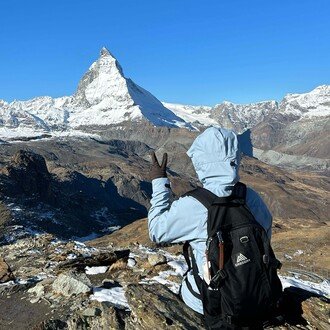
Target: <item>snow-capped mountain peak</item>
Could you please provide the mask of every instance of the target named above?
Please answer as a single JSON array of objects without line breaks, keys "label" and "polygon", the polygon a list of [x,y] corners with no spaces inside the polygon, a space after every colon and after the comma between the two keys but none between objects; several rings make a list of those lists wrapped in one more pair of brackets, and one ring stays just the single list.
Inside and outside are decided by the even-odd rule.
[{"label": "snow-capped mountain peak", "polygon": [[0,138],[35,137],[48,133],[48,135],[75,134],[81,135],[84,126],[104,126],[117,124],[125,122],[146,120],[157,126],[182,127],[191,128],[189,124],[162,105],[160,101],[150,93],[134,83],[131,79],[125,77],[121,66],[115,57],[107,48],[103,47],[98,58],[89,68],[80,81],[76,93],[72,96],[56,98],[44,96],[25,101],[14,101],[10,103],[0,100]]},{"label": "snow-capped mountain peak", "polygon": [[100,53],[100,57],[92,64],[79,83],[77,91],[74,96],[74,105],[80,110],[73,113],[69,120],[72,127],[94,125],[117,124],[125,121],[146,119],[157,126],[180,126],[191,127],[185,121],[177,116],[171,111],[163,106],[161,102],[150,93],[136,84],[130,79],[126,78],[118,61],[107,49],[103,47]]},{"label": "snow-capped mountain peak", "polygon": [[284,114],[291,114],[296,116],[306,118],[317,117],[330,116],[330,85],[321,85],[309,92],[300,94],[287,94],[282,101],[280,105],[280,112]]},{"label": "snow-capped mountain peak", "polygon": [[5,101],[1,99],[0,100],[0,107],[2,107],[7,105],[9,104]]},{"label": "snow-capped mountain peak", "polygon": [[283,100],[279,107],[276,101],[269,101],[247,104],[236,104],[226,101],[213,107],[163,103],[150,93],[125,76],[123,70],[115,56],[104,46],[100,51],[100,55],[92,64],[79,82],[75,95],[56,98],[45,96],[25,101],[14,101],[10,103],[0,99],[0,138],[37,137],[44,134],[51,135],[69,134],[86,135],[87,128],[93,126],[93,130],[97,132],[97,127],[116,125],[131,121],[140,122],[147,121],[156,126],[197,128],[201,126],[220,125],[240,132],[254,127],[268,118],[279,113],[283,116],[293,120],[301,118],[310,118],[330,115],[330,86],[326,85],[319,86],[309,93],[299,94],[288,94]]},{"label": "snow-capped mountain peak", "polygon": [[277,112],[278,106],[276,101],[266,101],[254,103],[246,104],[237,104],[227,101],[221,103],[216,105],[211,113],[211,117],[221,123],[226,127],[235,129],[238,132],[242,132],[245,130],[253,127],[262,121],[269,115]]},{"label": "snow-capped mountain peak", "polygon": [[114,57],[110,52],[105,46],[103,46],[100,51],[100,55],[101,57],[104,56],[110,56]]},{"label": "snow-capped mountain peak", "polygon": [[[98,60],[93,63],[80,81],[76,92],[74,96],[76,106],[80,106],[84,108],[88,108],[99,103],[106,98],[112,97],[114,99],[112,103],[116,103],[116,99],[125,99],[126,87],[126,81],[124,77],[122,68],[116,59],[106,48],[102,48]],[[126,103],[124,106],[128,106]]]}]

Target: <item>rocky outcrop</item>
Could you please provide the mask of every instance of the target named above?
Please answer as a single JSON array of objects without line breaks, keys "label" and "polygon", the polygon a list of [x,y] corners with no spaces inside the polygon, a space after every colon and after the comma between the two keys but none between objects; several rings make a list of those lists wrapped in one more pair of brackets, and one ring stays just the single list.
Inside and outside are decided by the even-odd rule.
[{"label": "rocky outcrop", "polygon": [[33,195],[38,195],[39,198],[44,200],[49,198],[50,192],[50,188],[51,176],[47,168],[46,163],[44,158],[38,154],[30,151],[20,150],[13,156],[10,162],[6,167],[7,174],[10,180],[14,183],[14,187],[12,193],[15,195],[22,193],[30,196]]},{"label": "rocky outcrop", "polygon": [[302,308],[303,314],[302,314],[311,326],[321,330],[325,330],[329,329],[330,324],[329,319],[330,309],[329,305],[329,301],[315,297],[311,297],[311,298],[306,300],[302,302]]},{"label": "rocky outcrop", "polygon": [[[12,218],[9,208],[2,202],[0,202],[0,233],[3,233],[5,231],[6,227],[10,222]],[[1,237],[1,234],[0,235]]]},{"label": "rocky outcrop", "polygon": [[[307,156],[318,159],[329,160],[329,150],[327,141],[329,140],[330,122],[329,116],[324,118],[320,117],[312,118],[303,118],[299,120],[293,120],[296,118],[291,114],[286,115],[278,114],[275,116],[271,117],[257,125],[252,130],[252,142],[254,147],[264,150],[272,150],[290,155]],[[308,168],[308,162],[306,162],[305,168]],[[294,168],[294,162],[292,162],[292,168]],[[286,167],[284,161],[282,166]]]},{"label": "rocky outcrop", "polygon": [[[161,285],[155,285],[151,286],[143,285],[129,285],[126,294],[134,319],[134,324],[136,329],[146,330],[149,329],[166,329],[170,327],[174,329],[199,329],[203,328],[203,323],[201,317],[184,304],[181,300],[168,289]],[[151,310],[150,306],[154,306]]]},{"label": "rocky outcrop", "polygon": [[[72,317],[68,319],[65,323],[65,329],[72,330],[80,329],[83,330],[94,330],[105,329],[122,330],[125,326],[122,317],[126,317],[127,313],[120,311],[116,310],[111,304],[107,303],[99,303],[95,302],[92,306],[82,310],[78,313]],[[45,330],[49,330],[50,320],[42,325],[41,329]],[[58,319],[57,322],[61,322]]]}]

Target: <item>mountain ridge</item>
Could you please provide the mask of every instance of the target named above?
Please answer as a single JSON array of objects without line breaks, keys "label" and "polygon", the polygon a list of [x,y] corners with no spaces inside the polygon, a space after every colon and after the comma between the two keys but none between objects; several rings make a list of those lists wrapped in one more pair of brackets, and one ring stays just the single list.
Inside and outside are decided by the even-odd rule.
[{"label": "mountain ridge", "polygon": [[109,126],[121,124],[126,122],[146,120],[156,126],[179,127],[198,130],[211,125],[219,125],[233,129],[240,133],[274,117],[283,116],[291,121],[302,119],[311,119],[330,115],[330,85],[320,85],[310,92],[299,94],[287,94],[280,103],[273,100],[243,104],[224,101],[211,107],[202,105],[198,106],[161,102],[149,92],[124,76],[123,69],[118,61],[107,48],[102,47],[99,58],[91,64],[89,68],[80,80],[76,91],[73,95],[54,98],[46,95],[23,101],[15,100],[9,103],[4,100],[0,100],[0,137],[6,139],[14,139],[18,137],[36,137],[48,134],[57,136],[62,135],[66,136],[70,130],[70,135],[84,135],[84,127],[91,126]]},{"label": "mountain ridge", "polygon": [[255,148],[268,151],[273,149],[276,153],[265,154],[258,152],[268,163],[278,165],[278,159],[286,159],[286,165],[298,168],[290,155],[306,156],[299,166],[309,166],[310,157],[315,157],[313,169],[328,168],[328,162],[323,166],[318,159],[327,159],[329,154],[327,141],[330,137],[330,85],[321,85],[306,93],[298,94],[287,94],[280,103],[273,100],[244,104],[237,104],[225,101],[212,107],[202,105],[198,106],[162,102],[149,92],[125,76],[120,64],[107,48],[103,47],[97,60],[93,62],[80,80],[76,91],[73,95],[54,98],[47,96],[34,98],[30,100],[7,102],[0,99],[0,143],[57,138],[94,138],[101,140],[111,135],[115,138],[126,135],[126,139],[133,139],[126,134],[114,134],[109,131],[127,130],[132,132],[133,127],[140,132],[131,133],[139,140],[144,140],[143,135],[147,131],[151,133],[151,127],[180,128],[198,132],[209,126],[220,126],[234,130],[240,134],[250,133],[249,143]]}]

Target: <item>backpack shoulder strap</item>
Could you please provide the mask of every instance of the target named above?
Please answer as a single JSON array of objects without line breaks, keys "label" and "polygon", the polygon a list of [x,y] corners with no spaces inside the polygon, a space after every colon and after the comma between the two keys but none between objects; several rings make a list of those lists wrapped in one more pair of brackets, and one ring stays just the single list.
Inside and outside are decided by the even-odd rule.
[{"label": "backpack shoulder strap", "polygon": [[242,199],[246,200],[247,187],[244,183],[240,182],[237,182],[234,187],[233,189],[232,196],[236,197],[234,198]]},{"label": "backpack shoulder strap", "polygon": [[214,194],[210,191],[204,188],[200,187],[197,188],[193,190],[189,191],[183,195],[181,196],[183,197],[187,196],[191,196],[198,200],[201,203],[208,209],[214,204],[227,204],[232,201],[235,200],[242,200],[245,204],[246,194],[247,188],[245,184],[240,182],[237,182],[233,188],[232,194],[230,196],[224,197],[219,197]]},{"label": "backpack shoulder strap", "polygon": [[193,197],[199,201],[201,203],[208,209],[209,209],[215,200],[219,198],[219,197],[214,194],[210,191],[204,188],[200,187],[196,188],[196,189],[189,191],[183,195],[181,196],[184,197],[189,196]]}]

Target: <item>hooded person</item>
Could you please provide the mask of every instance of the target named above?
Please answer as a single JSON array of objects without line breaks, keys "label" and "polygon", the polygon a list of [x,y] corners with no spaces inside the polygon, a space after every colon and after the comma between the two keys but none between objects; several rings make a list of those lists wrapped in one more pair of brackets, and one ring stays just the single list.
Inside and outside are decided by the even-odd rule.
[{"label": "hooded person", "polygon": [[[157,243],[176,243],[189,241],[198,267],[199,275],[203,279],[206,261],[205,254],[207,235],[207,224],[208,210],[197,200],[191,196],[182,197],[170,204],[170,198],[171,192],[169,180],[166,173],[167,154],[164,154],[162,164],[158,163],[154,153],[151,158],[153,162],[151,170],[152,192],[151,207],[148,214],[149,233],[151,240]],[[195,139],[187,153],[191,159],[198,177],[203,186],[217,196],[224,197],[231,195],[233,187],[239,180],[239,174],[240,154],[237,136],[233,131],[222,128],[211,127],[207,129]],[[247,187],[246,204],[253,216],[265,229],[269,238],[271,237],[272,216],[259,194]],[[198,313],[203,314],[203,306],[199,297],[199,292],[191,269],[186,275],[183,280],[180,292],[183,300],[188,306]]]}]

